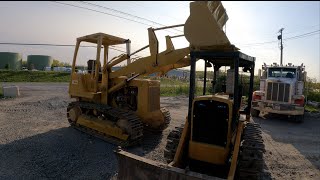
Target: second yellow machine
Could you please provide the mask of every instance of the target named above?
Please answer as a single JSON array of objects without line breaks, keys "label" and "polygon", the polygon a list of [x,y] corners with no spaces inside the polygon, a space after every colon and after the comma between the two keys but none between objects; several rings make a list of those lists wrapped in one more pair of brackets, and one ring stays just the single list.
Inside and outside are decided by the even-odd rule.
[{"label": "second yellow machine", "polygon": [[[76,128],[85,132],[104,139],[109,142],[123,146],[127,146],[135,144],[140,141],[143,135],[143,127],[158,131],[164,130],[169,124],[171,119],[169,111],[160,107],[160,84],[159,80],[141,79],[137,77],[154,73],[164,74],[172,69],[188,66],[190,62],[189,53],[189,48],[175,49],[170,36],[166,36],[167,49],[159,54],[158,49],[158,42],[155,31],[171,27],[167,27],[158,29],[148,28],[149,41],[148,45],[130,54],[130,40],[102,33],[93,34],[77,38],[72,66],[71,79],[69,86],[69,95],[77,101],[70,103],[67,109],[67,115],[69,123]],[[87,60],[88,66],[88,73],[80,73],[76,71],[77,57],[80,46],[84,42],[89,43],[93,43],[97,45],[96,60]],[[108,61],[108,53],[110,46],[125,44],[128,51]],[[150,56],[134,59],[129,57],[149,47],[150,51]],[[111,68],[127,59],[127,65],[114,71]]]}]

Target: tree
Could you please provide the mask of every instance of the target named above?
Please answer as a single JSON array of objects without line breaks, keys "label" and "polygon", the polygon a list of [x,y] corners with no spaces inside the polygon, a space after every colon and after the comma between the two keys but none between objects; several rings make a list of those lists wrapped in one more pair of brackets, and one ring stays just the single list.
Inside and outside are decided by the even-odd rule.
[{"label": "tree", "polygon": [[61,62],[58,60],[54,59],[52,65],[52,67],[70,67],[71,65],[70,64],[65,62]]},{"label": "tree", "polygon": [[22,67],[27,67],[27,61],[22,61],[21,63]]},{"label": "tree", "polygon": [[64,62],[62,62],[62,66],[66,67],[70,67],[72,66],[68,63]]}]

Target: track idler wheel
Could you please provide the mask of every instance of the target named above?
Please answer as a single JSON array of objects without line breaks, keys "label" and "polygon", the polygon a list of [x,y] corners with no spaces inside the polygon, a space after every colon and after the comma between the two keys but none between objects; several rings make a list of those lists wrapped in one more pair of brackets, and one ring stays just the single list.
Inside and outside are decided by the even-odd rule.
[{"label": "track idler wheel", "polygon": [[161,131],[165,130],[169,125],[171,121],[171,116],[169,111],[165,108],[162,108],[160,109],[164,117],[164,124],[158,129]]},{"label": "track idler wheel", "polygon": [[164,152],[164,158],[166,159],[167,163],[169,163],[173,161],[178,145],[181,137],[184,126],[182,124],[180,127],[176,127],[168,134],[167,139],[167,143]]},{"label": "track idler wheel", "polygon": [[79,117],[82,113],[80,106],[74,103],[70,103],[67,108],[67,117],[70,124],[75,124]]}]

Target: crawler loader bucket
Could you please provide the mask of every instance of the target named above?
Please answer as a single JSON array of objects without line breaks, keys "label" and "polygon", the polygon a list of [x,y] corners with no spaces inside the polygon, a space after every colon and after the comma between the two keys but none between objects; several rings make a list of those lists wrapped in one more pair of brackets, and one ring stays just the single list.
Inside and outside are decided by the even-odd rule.
[{"label": "crawler loader bucket", "polygon": [[120,180],[166,180],[170,179],[181,180],[201,180],[205,179],[214,180],[220,180],[220,178],[208,176],[207,175],[181,169],[174,167],[158,162],[147,159],[130,153],[122,150],[116,150],[115,152],[118,160],[118,172],[117,179]]},{"label": "crawler loader bucket", "polygon": [[221,2],[222,1],[197,1],[190,3],[190,15],[187,20],[184,27],[184,33],[186,38],[192,46],[196,47],[200,47],[222,45],[231,45],[226,35],[222,29],[226,22],[227,22],[228,18],[227,14]]}]

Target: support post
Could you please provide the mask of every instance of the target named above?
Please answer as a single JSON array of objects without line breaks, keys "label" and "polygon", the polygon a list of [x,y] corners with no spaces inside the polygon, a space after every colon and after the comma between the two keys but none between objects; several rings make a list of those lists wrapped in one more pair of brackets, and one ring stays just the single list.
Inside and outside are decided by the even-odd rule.
[{"label": "support post", "polygon": [[217,77],[217,72],[220,68],[222,66],[214,65],[213,68],[214,72],[213,76],[212,87],[213,94],[217,93],[216,92],[216,85],[217,79],[216,81]]},{"label": "support post", "polygon": [[[104,104],[108,104],[108,91],[107,91],[109,84],[109,71],[107,67],[108,59],[108,52],[109,46],[107,45],[102,46],[104,47],[104,62],[103,67],[104,67],[102,71],[102,87],[101,102]],[[111,72],[111,69],[110,70]]]},{"label": "support post", "polygon": [[206,82],[207,70],[206,63],[207,65],[207,60],[204,60],[204,81],[203,94],[204,96],[206,93]]},{"label": "support post", "polygon": [[250,117],[251,103],[252,99],[253,87],[254,75],[255,61],[255,57],[252,65],[250,69],[250,83],[249,88],[248,101],[248,105],[246,111],[246,117],[247,121],[251,119],[249,119]]},{"label": "support post", "polygon": [[189,123],[191,123],[191,119],[192,103],[194,98],[195,88],[195,70],[196,62],[196,58],[193,53],[194,52],[190,52],[191,61],[190,74],[190,79],[189,96],[189,102],[188,115],[188,119]]},{"label": "support post", "polygon": [[98,39],[97,45],[98,44],[97,48],[97,52],[95,66],[95,72],[94,79],[95,77],[94,81],[95,79],[94,88],[94,92],[97,92],[98,91],[98,87],[99,73],[100,67],[101,69],[100,56],[101,52],[102,42],[103,37],[101,35]]},{"label": "support post", "polygon": [[233,108],[233,118],[237,118],[237,114],[239,110],[239,104],[238,100],[239,100],[238,86],[239,70],[239,56],[235,57],[234,58],[234,84],[233,99],[234,103]]},{"label": "support post", "polygon": [[81,41],[77,40],[74,53],[72,65],[72,73],[76,72],[75,71],[76,60],[79,48],[80,44],[80,42]]},{"label": "support post", "polygon": [[284,29],[285,28],[281,28],[279,31],[280,35],[278,37],[278,41],[279,39],[281,44],[280,45],[281,54],[280,61],[280,66],[284,65],[283,64],[282,61],[283,63],[283,44],[282,39],[283,41],[282,33]]}]

